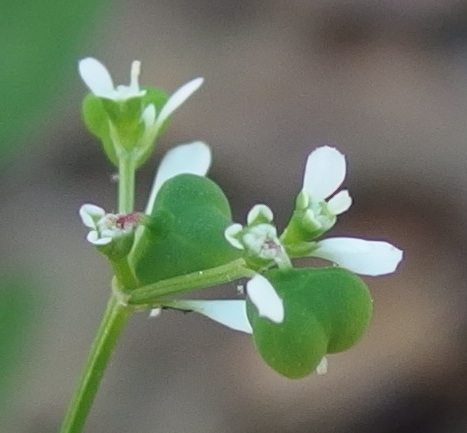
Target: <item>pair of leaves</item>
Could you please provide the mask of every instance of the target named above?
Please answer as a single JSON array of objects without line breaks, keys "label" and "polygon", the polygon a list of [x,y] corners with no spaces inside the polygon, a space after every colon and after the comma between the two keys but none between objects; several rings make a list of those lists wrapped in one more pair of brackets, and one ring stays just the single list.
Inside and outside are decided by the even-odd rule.
[{"label": "pair of leaves", "polygon": [[278,324],[258,315],[258,311],[251,301],[247,300],[247,314],[253,329],[255,345],[268,365],[281,374],[289,378],[301,378],[315,371],[322,358],[328,354],[345,351],[357,343],[367,330],[372,314],[372,299],[364,282],[355,274],[338,267],[331,268],[279,269],[270,270],[264,273],[284,302],[285,316],[284,322]]},{"label": "pair of leaves", "polygon": [[148,223],[138,241],[138,246],[134,252],[132,260],[137,278],[142,285],[150,284],[165,279],[222,265],[239,258],[240,253],[229,245],[224,237],[224,230],[231,222],[231,213],[229,203],[221,189],[212,181],[204,177],[188,174],[181,174],[165,182],[158,194]]},{"label": "pair of leaves", "polygon": [[[264,275],[272,284],[284,302],[285,318],[279,325],[259,315],[256,307],[247,298],[247,314],[252,327],[255,344],[266,363],[282,375],[291,378],[301,378],[315,371],[322,358],[328,354],[344,351],[356,344],[366,331],[372,315],[372,299],[366,286],[360,278],[350,272],[338,267],[305,269],[274,269],[266,271]],[[184,173],[168,180],[159,191],[148,225],[144,228],[132,257],[136,277],[142,285],[151,284],[161,280],[222,265],[238,258],[241,252],[232,248],[224,238],[224,230],[231,222],[231,215],[228,201],[220,188],[207,178]]]}]

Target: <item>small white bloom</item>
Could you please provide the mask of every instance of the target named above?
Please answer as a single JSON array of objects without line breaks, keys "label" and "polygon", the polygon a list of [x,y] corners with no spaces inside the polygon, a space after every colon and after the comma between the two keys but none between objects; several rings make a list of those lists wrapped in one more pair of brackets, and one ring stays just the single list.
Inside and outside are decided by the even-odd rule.
[{"label": "small white bloom", "polygon": [[150,214],[154,205],[158,193],[164,182],[177,175],[186,173],[195,174],[201,176],[205,176],[209,169],[212,160],[210,148],[206,143],[199,141],[180,145],[168,151],[163,158],[156,173],[145,213]]},{"label": "small white bloom", "polygon": [[102,246],[110,244],[114,238],[124,236],[132,232],[139,220],[139,215],[136,213],[132,213],[127,215],[106,213],[103,209],[95,205],[90,204],[86,204],[80,207],[79,214],[83,223],[87,227],[91,229],[87,236],[87,240],[94,245]]},{"label": "small white bloom", "polygon": [[138,61],[134,61],[131,67],[130,82],[129,86],[119,85],[115,88],[110,74],[105,66],[95,58],[88,57],[79,61],[79,70],[81,77],[93,94],[99,97],[110,99],[116,101],[123,101],[131,98],[144,96],[147,91],[140,89],[138,80],[140,75],[141,63]]},{"label": "small white bloom", "polygon": [[254,206],[249,212],[247,218],[247,226],[243,227],[241,224],[235,223],[231,225],[225,230],[224,235],[226,239],[233,247],[241,250],[245,250],[247,258],[269,261],[275,261],[279,267],[290,265],[290,260],[277,234],[277,229],[272,223],[274,215],[271,209],[262,203]]},{"label": "small white bloom", "polygon": [[402,259],[404,252],[389,243],[381,241],[370,241],[354,238],[328,238],[320,241],[316,243],[316,249],[311,252],[309,256],[318,257],[333,262],[344,268],[359,274],[373,276],[383,275],[393,273]]},{"label": "small white bloom", "polygon": [[332,196],[341,185],[345,178],[346,172],[346,165],[345,156],[336,149],[328,146],[324,146],[316,149],[308,156],[303,181],[302,194],[305,194],[304,203],[308,209],[305,213],[305,218],[311,226],[326,232],[335,224],[336,216],[348,210],[352,203],[352,200],[347,190],[341,191],[326,201],[331,196]]}]

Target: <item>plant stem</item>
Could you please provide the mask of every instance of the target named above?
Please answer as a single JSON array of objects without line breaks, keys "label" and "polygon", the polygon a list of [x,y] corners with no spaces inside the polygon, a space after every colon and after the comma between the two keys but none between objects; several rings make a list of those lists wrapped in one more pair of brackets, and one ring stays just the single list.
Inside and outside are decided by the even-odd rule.
[{"label": "plant stem", "polygon": [[128,293],[128,304],[137,305],[145,304],[150,305],[162,297],[201,288],[227,283],[245,277],[251,277],[255,275],[255,272],[247,268],[243,259],[239,259],[224,265],[176,277],[163,280],[134,290]]},{"label": "plant stem", "polygon": [[134,208],[135,175],[136,169],[134,159],[130,152],[130,154],[122,154],[119,159],[119,187],[118,191],[119,205],[118,213],[127,214],[133,212]]},{"label": "plant stem", "polygon": [[[122,214],[128,214],[134,211],[135,177],[136,169],[134,159],[131,153],[119,155],[119,172],[118,195],[118,212]],[[126,257],[117,262],[113,262],[112,266],[114,274],[123,286],[128,289],[136,287],[137,281],[129,264],[128,257]]]},{"label": "plant stem", "polygon": [[121,333],[132,311],[130,307],[119,304],[114,295],[112,294],[95,338],[92,344],[88,358],[86,362],[75,393],[69,407],[61,428],[60,433],[80,433],[83,428],[111,355]]},{"label": "plant stem", "polygon": [[[117,297],[112,293],[102,319],[85,364],[74,395],[69,407],[61,428],[60,433],[80,433],[83,428],[114,348],[129,317],[133,311],[132,307],[119,303]],[[127,214],[133,212],[134,208],[135,174],[136,169],[134,159],[130,153],[119,155],[118,213]],[[120,262],[113,264],[114,270],[121,284],[128,289],[136,284],[127,258]]]}]

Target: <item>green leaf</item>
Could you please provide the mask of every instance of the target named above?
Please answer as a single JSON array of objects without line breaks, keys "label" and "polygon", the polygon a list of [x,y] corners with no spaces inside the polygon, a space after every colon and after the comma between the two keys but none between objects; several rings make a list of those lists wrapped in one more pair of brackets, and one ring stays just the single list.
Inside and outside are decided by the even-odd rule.
[{"label": "green leaf", "polygon": [[280,325],[258,315],[258,311],[251,301],[247,298],[247,311],[249,320],[252,326],[255,345],[268,365],[281,374],[290,378],[301,378],[313,372],[325,355],[344,351],[355,345],[367,330],[372,314],[372,299],[364,282],[357,276],[341,268],[334,267],[330,268],[314,268],[281,270],[276,269],[265,272],[264,276],[269,280],[283,300],[285,312],[285,319]]},{"label": "green leaf", "polygon": [[158,194],[151,217],[151,222],[144,230],[140,238],[132,260],[137,278],[142,285],[150,284],[165,279],[207,269],[225,264],[240,257],[239,252],[230,246],[224,237],[224,229],[231,224],[231,215],[229,203],[221,189],[212,181],[204,177],[188,174],[181,174],[165,182]]}]

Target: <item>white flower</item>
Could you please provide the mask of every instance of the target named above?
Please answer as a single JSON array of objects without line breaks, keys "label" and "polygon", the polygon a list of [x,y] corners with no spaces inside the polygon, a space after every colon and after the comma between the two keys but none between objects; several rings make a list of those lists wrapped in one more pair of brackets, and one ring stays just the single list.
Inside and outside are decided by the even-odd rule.
[{"label": "white flower", "polygon": [[[135,60],[132,64],[130,77],[130,85],[127,86],[123,85],[114,86],[112,78],[109,72],[105,66],[95,58],[88,57],[79,61],[79,72],[84,82],[94,95],[100,97],[110,99],[114,101],[123,101],[137,97],[142,97],[146,94],[146,90],[141,89],[139,85],[139,78],[141,66],[141,62]],[[156,108],[152,103],[145,106],[141,114],[141,118],[145,126],[148,136],[155,135],[166,120],[203,84],[204,78],[196,78],[181,86],[171,95],[158,114],[156,112]]]},{"label": "white flower", "polygon": [[131,98],[144,96],[147,91],[140,89],[138,79],[140,74],[141,62],[135,61],[131,64],[130,83],[128,86],[122,85],[114,86],[112,78],[109,72],[105,66],[95,58],[88,57],[79,61],[79,70],[81,77],[93,94],[99,97],[110,99],[116,101],[123,101]]},{"label": "white flower", "polygon": [[307,209],[305,214],[305,218],[313,226],[323,231],[327,231],[335,224],[336,216],[348,210],[352,203],[352,200],[347,190],[342,190],[326,201],[329,197],[333,195],[341,185],[345,178],[346,172],[346,165],[345,156],[336,149],[328,146],[318,147],[308,157],[304,174],[303,185],[301,194],[303,207]]},{"label": "white flower", "polygon": [[403,257],[403,252],[388,242],[380,241],[371,241],[355,238],[349,238],[342,237],[338,238],[331,238],[322,240],[316,243],[316,247],[310,254],[310,256],[317,257],[331,261],[349,270],[358,274],[373,276],[383,275],[393,273],[396,269]]},{"label": "white flower", "polygon": [[80,207],[79,214],[83,223],[87,227],[91,229],[87,236],[87,240],[94,245],[101,246],[110,244],[114,238],[122,237],[132,232],[139,220],[139,215],[136,213],[132,213],[127,215],[106,213],[104,209],[92,204],[85,204]]},{"label": "white flower", "polygon": [[245,227],[237,223],[231,225],[225,230],[224,234],[226,239],[233,247],[241,250],[245,250],[247,258],[257,259],[274,262],[280,267],[283,265],[290,266],[290,260],[277,234],[277,230],[275,226],[271,224],[274,216],[272,210],[267,206],[263,204],[257,204],[249,212],[247,218],[247,226]]}]

